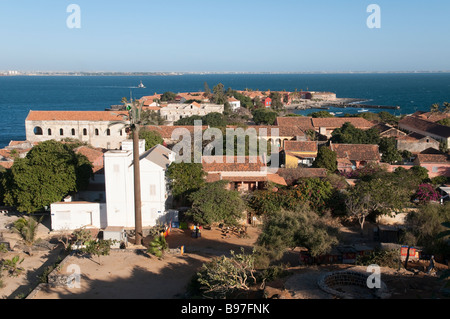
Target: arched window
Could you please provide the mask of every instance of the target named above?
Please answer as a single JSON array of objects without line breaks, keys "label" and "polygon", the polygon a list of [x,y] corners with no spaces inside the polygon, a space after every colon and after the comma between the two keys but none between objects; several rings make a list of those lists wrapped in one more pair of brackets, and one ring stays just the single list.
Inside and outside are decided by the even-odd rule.
[{"label": "arched window", "polygon": [[51,136],[52,135],[52,131],[49,127],[48,131],[48,135]]},{"label": "arched window", "polygon": [[119,132],[121,137],[122,135],[123,137],[123,130],[121,130]]},{"label": "arched window", "polygon": [[99,130],[97,129],[95,129],[95,135],[98,136],[99,134]]},{"label": "arched window", "polygon": [[63,136],[64,135],[64,131],[61,127],[60,131],[60,135]]},{"label": "arched window", "polygon": [[87,130],[85,127],[83,130],[83,135],[86,136],[87,134]]},{"label": "arched window", "polygon": [[73,128],[72,127],[71,132],[72,136],[75,136],[75,129]]},{"label": "arched window", "polygon": [[107,129],[106,132],[107,136],[110,136],[111,134],[111,133],[110,129]]},{"label": "arched window", "polygon": [[38,127],[33,128],[35,129],[33,130],[35,135],[43,135],[43,131],[42,128],[37,126]]}]

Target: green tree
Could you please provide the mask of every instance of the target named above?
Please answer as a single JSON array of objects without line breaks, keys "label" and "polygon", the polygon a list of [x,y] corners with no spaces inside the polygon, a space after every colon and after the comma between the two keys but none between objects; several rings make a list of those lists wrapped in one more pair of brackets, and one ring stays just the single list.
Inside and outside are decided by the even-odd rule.
[{"label": "green tree", "polygon": [[273,125],[275,122],[277,117],[277,113],[269,110],[263,109],[257,109],[252,112],[253,117],[253,121],[258,125],[265,124],[269,125]]},{"label": "green tree", "polygon": [[376,128],[372,128],[367,130],[358,129],[353,125],[351,123],[347,122],[340,128],[333,130],[331,141],[335,143],[350,144],[377,144],[380,142],[380,138],[379,133]]},{"label": "green tree", "polygon": [[167,91],[168,92],[164,92],[161,97],[161,101],[166,102],[174,101],[177,95],[173,92]]},{"label": "green tree", "polygon": [[403,159],[402,156],[398,150],[396,146],[396,138],[394,137],[391,137],[387,138],[381,138],[379,145],[379,150],[381,154],[382,152],[382,159],[381,157],[382,162],[388,163],[391,164],[401,161]]},{"label": "green tree", "polygon": [[279,92],[272,92],[270,95],[271,100],[272,98],[271,108],[277,110],[281,110],[284,106],[281,95]]},{"label": "green tree", "polygon": [[181,204],[190,204],[189,199],[189,195],[194,192],[200,189],[205,183],[204,177],[206,175],[200,163],[185,163],[183,162],[179,163],[173,162],[169,167],[167,172],[170,179],[172,193],[175,199]]},{"label": "green tree", "polygon": [[246,207],[245,203],[241,197],[239,192],[234,190],[226,190],[225,185],[229,182],[225,181],[220,181],[212,183],[207,183],[197,191],[191,194],[189,197],[192,202],[192,208],[185,214],[188,216],[196,223],[203,225],[210,225],[221,222],[230,225],[236,225],[243,216],[243,212]]},{"label": "green tree", "polygon": [[164,142],[161,136],[161,135],[156,132],[144,129],[139,131],[139,138],[145,140],[145,150],[148,150],[157,145],[160,144],[162,145]]},{"label": "green tree", "polygon": [[307,207],[294,211],[282,210],[268,216],[265,220],[261,234],[258,239],[258,245],[269,254],[272,258],[277,259],[281,258],[287,249],[293,249],[297,247],[306,247],[314,258],[315,257],[330,252],[333,247],[338,244],[338,229],[326,219],[317,215]]},{"label": "green tree", "polygon": [[85,156],[75,153],[68,144],[51,140],[40,143],[31,149],[25,158],[17,158],[12,168],[3,174],[2,182],[4,191],[3,198],[6,205],[16,207],[17,210],[30,213],[40,210],[54,202],[61,201],[63,197],[70,193],[85,189],[89,184],[89,180],[92,175],[92,165]]},{"label": "green tree", "polygon": [[320,147],[318,151],[318,155],[313,163],[313,167],[316,168],[324,168],[328,170],[329,172],[334,173],[337,169],[337,157],[336,153],[329,148],[327,147]]},{"label": "green tree", "polygon": [[149,243],[149,248],[148,246],[147,252],[159,258],[163,258],[164,253],[169,247],[164,235],[160,234],[160,235],[155,236],[153,240]]},{"label": "green tree", "polygon": [[329,118],[336,117],[327,111],[318,111],[310,114],[308,116],[315,118]]},{"label": "green tree", "polygon": [[212,101],[217,104],[225,104],[227,101],[228,100],[224,90],[224,85],[221,83],[220,83],[213,87],[213,92]]}]

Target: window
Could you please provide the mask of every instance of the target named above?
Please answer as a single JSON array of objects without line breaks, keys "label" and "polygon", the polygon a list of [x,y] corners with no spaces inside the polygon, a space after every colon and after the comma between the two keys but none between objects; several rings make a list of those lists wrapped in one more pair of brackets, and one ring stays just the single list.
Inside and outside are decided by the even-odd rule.
[{"label": "window", "polygon": [[71,132],[72,136],[75,136],[75,129],[73,128],[72,127]]},{"label": "window", "polygon": [[87,134],[87,130],[85,127],[83,130],[83,135],[86,136]]},{"label": "window", "polygon": [[63,136],[64,135],[64,131],[61,127],[60,131],[60,135]]},{"label": "window", "polygon": [[98,136],[99,134],[99,130],[97,129],[95,129],[95,135]]},{"label": "window", "polygon": [[433,168],[432,166],[432,171],[433,173],[437,173],[438,171],[438,167],[434,166]]},{"label": "window", "polygon": [[43,135],[43,131],[41,127],[35,127],[34,130],[33,129],[35,135]]},{"label": "window", "polygon": [[123,136],[123,130],[120,130],[119,132],[120,136]]},{"label": "window", "polygon": [[52,135],[52,131],[49,127],[48,131],[48,135],[51,136]]},{"label": "window", "polygon": [[148,186],[150,186],[149,190],[150,188],[150,196],[155,196],[156,194],[156,185],[153,184]]},{"label": "window", "polygon": [[107,129],[106,131],[106,135],[109,136],[111,135],[111,133],[110,129]]}]

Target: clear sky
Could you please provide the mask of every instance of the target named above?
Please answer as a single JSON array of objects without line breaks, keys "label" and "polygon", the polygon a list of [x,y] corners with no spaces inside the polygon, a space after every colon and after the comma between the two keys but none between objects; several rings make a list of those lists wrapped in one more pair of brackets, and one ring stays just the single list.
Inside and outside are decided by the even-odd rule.
[{"label": "clear sky", "polygon": [[[446,0],[282,0],[230,0],[226,1],[208,0],[39,0],[0,0],[0,70],[39,71],[163,71],[199,72],[206,71],[293,72],[330,71],[450,71],[450,1]],[[66,22],[71,13],[65,12],[69,4],[78,4],[81,10],[81,28],[68,29]],[[381,29],[369,29],[366,22],[370,14],[366,8],[371,4],[377,4],[381,9]]]}]

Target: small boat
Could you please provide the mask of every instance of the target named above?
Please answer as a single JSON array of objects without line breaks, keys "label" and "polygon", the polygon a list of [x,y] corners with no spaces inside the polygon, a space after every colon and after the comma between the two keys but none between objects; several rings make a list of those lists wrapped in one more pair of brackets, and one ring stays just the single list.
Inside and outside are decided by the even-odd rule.
[{"label": "small boat", "polygon": [[365,108],[358,110],[359,113],[366,112],[370,111],[367,109],[363,109]]},{"label": "small boat", "polygon": [[145,88],[145,87],[142,82],[142,80],[138,86],[138,88]]}]

